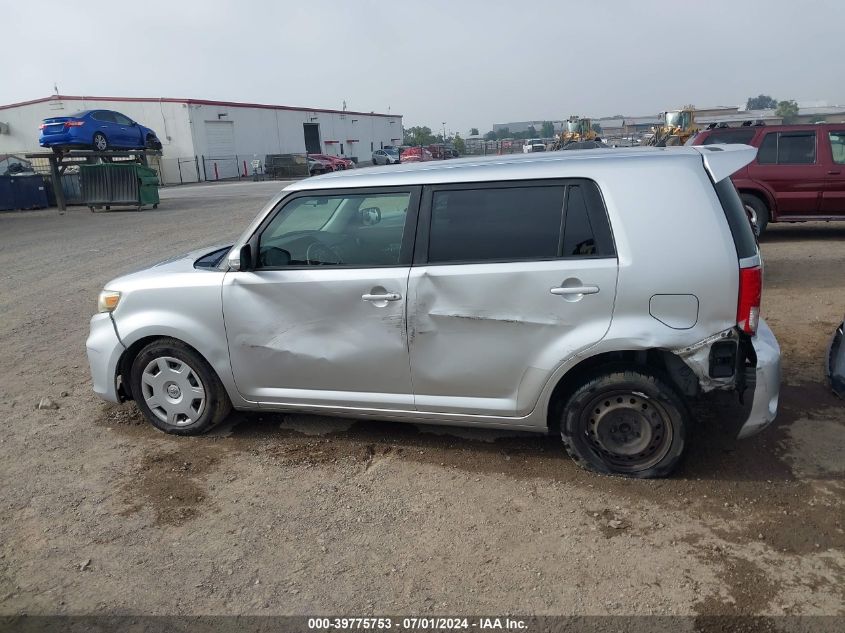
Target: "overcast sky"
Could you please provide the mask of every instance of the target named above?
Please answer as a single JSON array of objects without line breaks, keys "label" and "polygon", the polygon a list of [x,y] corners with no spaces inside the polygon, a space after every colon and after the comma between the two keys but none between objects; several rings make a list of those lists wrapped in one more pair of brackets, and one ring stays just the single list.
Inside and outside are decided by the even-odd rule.
[{"label": "overcast sky", "polygon": [[845,0],[575,0],[507,2],[503,0],[306,1],[146,0],[142,2],[92,1],[4,2],[0,24],[4,54],[0,70],[0,104],[48,96],[56,83],[61,94],[199,98],[336,108],[346,101],[350,110],[402,113],[405,126],[424,125],[466,133],[470,126],[489,131],[493,123],[534,119],[562,120],[570,116],[647,115],[691,103],[698,106],[735,105],[762,92],[779,99],[818,100],[845,105]]}]

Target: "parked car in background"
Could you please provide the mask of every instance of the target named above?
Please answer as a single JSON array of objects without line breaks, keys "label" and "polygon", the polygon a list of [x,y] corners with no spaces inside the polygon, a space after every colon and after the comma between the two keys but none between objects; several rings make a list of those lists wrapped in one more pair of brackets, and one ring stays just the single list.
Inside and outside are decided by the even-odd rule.
[{"label": "parked car in background", "polygon": [[313,159],[310,155],[307,157],[309,172],[310,176],[320,175],[334,171],[334,169],[330,162],[314,158]]},{"label": "parked car in background", "polygon": [[[558,152],[539,159],[523,154],[302,179],[285,188],[230,247],[200,250],[110,281],[101,292],[87,343],[94,392],[111,402],[134,399],[143,414],[157,429],[182,436],[204,433],[225,419],[231,409],[297,411],[388,420],[560,433],[564,448],[579,465],[599,472],[641,477],[666,476],[679,462],[692,438],[689,403],[702,394],[716,390],[735,392],[738,435],[746,438],[771,424],[778,410],[780,352],[776,339],[760,314],[762,283],[761,256],[729,173],[754,158],[751,147],[624,149],[580,153]],[[696,436],[722,431],[704,427]]]},{"label": "parked car in background", "polygon": [[375,165],[379,165],[396,164],[400,162],[400,154],[398,149],[393,147],[386,147],[382,149],[375,150],[372,155],[372,163]]},{"label": "parked car in background", "polygon": [[740,194],[747,213],[757,235],[762,235],[770,222],[789,222],[845,220],[845,123],[805,125],[749,126],[710,129],[699,132],[691,141],[691,145],[732,144],[745,144],[758,148],[756,158],[731,176]]},{"label": "parked car in background", "polygon": [[334,171],[336,171],[354,168],[354,163],[352,160],[342,157],[333,156],[324,154],[308,154],[309,157],[318,160],[329,163],[332,167]]},{"label": "parked car in background", "polygon": [[39,145],[55,149],[82,148],[103,151],[115,149],[147,149],[160,150],[162,145],[155,132],[151,129],[139,124],[121,113],[109,110],[87,110],[67,116],[45,118],[40,126]]},{"label": "parked car in background", "polygon": [[431,151],[424,147],[418,146],[414,147],[410,147],[404,150],[401,154],[401,162],[405,163],[416,162],[423,162],[430,161],[434,159]]},{"label": "parked car in background", "polygon": [[525,141],[523,145],[523,153],[541,152],[546,151],[546,147],[545,142],[541,139],[530,139]]}]

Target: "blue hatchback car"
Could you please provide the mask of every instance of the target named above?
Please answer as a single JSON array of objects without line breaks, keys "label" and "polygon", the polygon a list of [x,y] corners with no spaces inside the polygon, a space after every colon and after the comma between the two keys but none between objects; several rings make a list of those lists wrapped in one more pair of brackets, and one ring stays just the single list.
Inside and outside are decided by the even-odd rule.
[{"label": "blue hatchback car", "polygon": [[162,145],[154,131],[135,122],[119,112],[107,110],[87,110],[68,116],[46,118],[40,126],[39,142],[41,146],[55,148],[88,148],[100,151],[115,149],[161,149]]}]

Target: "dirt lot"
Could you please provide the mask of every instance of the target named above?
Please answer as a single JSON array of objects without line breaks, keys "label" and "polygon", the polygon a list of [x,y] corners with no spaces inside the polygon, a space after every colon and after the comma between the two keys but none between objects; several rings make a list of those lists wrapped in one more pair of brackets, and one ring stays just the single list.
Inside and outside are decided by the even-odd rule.
[{"label": "dirt lot", "polygon": [[[828,338],[845,311],[845,225],[773,225],[763,245],[766,267],[764,313],[783,347],[784,379],[779,420],[762,435],[738,443],[731,436],[737,421],[720,398],[697,407],[699,425],[686,463],[677,477],[662,481],[630,481],[587,474],[568,461],[556,439],[289,415],[237,416],[210,437],[171,438],[146,425],[134,405],[109,406],[92,395],[84,346],[97,292],[110,278],[191,248],[234,238],[279,184],[248,183],[168,189],[158,211],[91,213],[86,209],[0,214],[0,416],[6,429],[0,438],[0,613],[304,614],[434,613],[639,614],[726,615],[845,614],[845,404],[829,394],[823,383],[822,360]],[[35,410],[43,395],[56,399],[59,410]]]}]

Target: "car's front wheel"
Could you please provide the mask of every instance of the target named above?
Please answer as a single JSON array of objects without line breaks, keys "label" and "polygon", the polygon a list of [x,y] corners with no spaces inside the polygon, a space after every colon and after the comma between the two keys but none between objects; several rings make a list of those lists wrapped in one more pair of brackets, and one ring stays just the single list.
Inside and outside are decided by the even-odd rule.
[{"label": "car's front wheel", "polygon": [[213,369],[195,350],[175,339],[159,339],[143,348],[131,364],[130,386],[134,399],[145,416],[154,426],[168,433],[182,435],[195,435],[204,433],[225,419],[231,410],[231,403],[223,386]]},{"label": "car's front wheel", "polygon": [[679,464],[684,452],[690,416],[683,400],[674,387],[663,379],[645,369],[638,368],[600,374],[582,383],[573,393],[564,407],[561,423],[561,434],[566,451],[580,466],[597,472],[639,478],[665,477]]},{"label": "car's front wheel", "polygon": [[107,139],[105,135],[99,132],[98,132],[93,135],[92,144],[93,149],[97,151],[104,151],[108,150],[109,145]]}]

